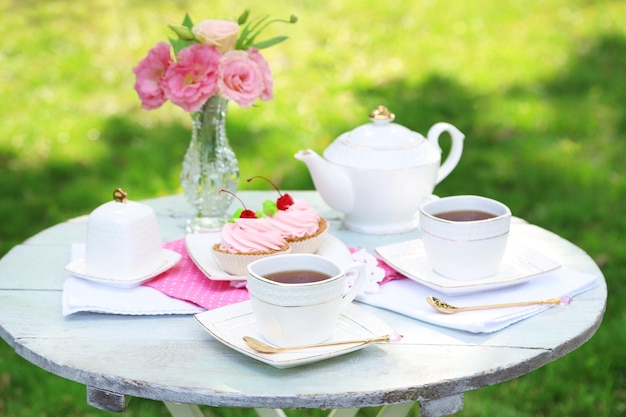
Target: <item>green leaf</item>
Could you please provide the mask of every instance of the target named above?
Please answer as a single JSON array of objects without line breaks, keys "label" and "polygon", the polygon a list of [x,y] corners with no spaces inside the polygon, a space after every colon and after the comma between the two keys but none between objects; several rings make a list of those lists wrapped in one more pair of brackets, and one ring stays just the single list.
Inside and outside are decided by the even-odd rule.
[{"label": "green leaf", "polygon": [[[270,39],[259,42],[254,41],[266,28],[274,23],[283,23],[292,24],[297,22],[298,18],[294,15],[290,16],[289,20],[279,19],[268,20],[270,15],[266,15],[254,19],[247,23],[242,29],[236,43],[235,49],[245,50],[252,46],[256,47],[258,49],[264,49],[284,41],[289,38],[286,36],[277,36]],[[240,24],[248,20],[248,9],[240,18]]]},{"label": "green leaf", "polygon": [[175,38],[169,38],[170,44],[172,45],[174,52],[175,55],[178,56],[178,53],[183,49],[195,43],[199,43],[195,40],[184,40],[179,38],[173,39]]},{"label": "green leaf", "polygon": [[234,213],[229,219],[228,222],[234,223],[236,218],[237,219],[240,218],[241,213],[245,210],[242,208],[238,208]]},{"label": "green leaf", "polygon": [[278,210],[275,201],[271,200],[265,200],[262,204],[262,209],[265,214],[269,216],[273,216]]},{"label": "green leaf", "polygon": [[[254,40],[254,38],[261,32],[256,29],[270,16],[266,16],[259,18],[254,19],[247,24],[242,30],[236,44],[236,49],[247,49],[251,45]],[[249,38],[250,33],[253,35]],[[258,33],[254,34],[255,30]]]},{"label": "green leaf", "polygon": [[263,49],[270,47],[284,41],[288,39],[288,36],[278,36],[259,42],[252,45],[254,47],[260,50]]},{"label": "green leaf", "polygon": [[188,13],[186,13],[182,24],[188,28],[190,29],[193,27],[193,23]]},{"label": "green leaf", "polygon": [[198,42],[192,32],[193,23],[188,13],[186,13],[181,25],[169,25],[170,29],[175,32],[179,39],[168,38],[173,48],[175,56],[178,56],[178,53],[183,49],[193,44]]}]

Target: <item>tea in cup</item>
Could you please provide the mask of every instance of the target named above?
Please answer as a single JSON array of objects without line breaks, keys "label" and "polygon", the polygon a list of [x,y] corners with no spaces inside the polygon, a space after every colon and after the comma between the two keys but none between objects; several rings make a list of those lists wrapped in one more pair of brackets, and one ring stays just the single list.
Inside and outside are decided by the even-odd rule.
[{"label": "tea in cup", "polygon": [[511,210],[503,203],[485,197],[470,195],[446,197],[423,204],[419,213],[423,244],[429,261],[434,271],[447,278],[458,280],[475,280],[495,275],[500,267],[507,243],[511,219]]},{"label": "tea in cup", "polygon": [[[361,289],[366,278],[365,265],[356,263],[350,265],[345,269],[325,257],[313,254],[286,254],[260,259],[248,265],[247,284],[252,310],[259,327],[262,338],[271,343],[280,346],[312,344],[324,342],[332,337],[341,312],[348,304],[352,302]],[[355,269],[358,275],[350,289],[346,290],[346,272]]]}]

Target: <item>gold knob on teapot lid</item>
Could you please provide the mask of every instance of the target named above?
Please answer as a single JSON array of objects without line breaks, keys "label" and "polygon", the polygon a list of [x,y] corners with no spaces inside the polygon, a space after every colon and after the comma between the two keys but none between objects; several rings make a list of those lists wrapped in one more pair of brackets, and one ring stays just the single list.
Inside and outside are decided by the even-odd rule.
[{"label": "gold knob on teapot lid", "polygon": [[121,188],[118,188],[114,190],[113,195],[114,201],[121,203],[126,203],[128,199],[127,193]]},{"label": "gold knob on teapot lid", "polygon": [[395,118],[395,114],[394,114],[388,110],[385,106],[380,105],[370,113],[369,118],[372,120],[392,120]]}]

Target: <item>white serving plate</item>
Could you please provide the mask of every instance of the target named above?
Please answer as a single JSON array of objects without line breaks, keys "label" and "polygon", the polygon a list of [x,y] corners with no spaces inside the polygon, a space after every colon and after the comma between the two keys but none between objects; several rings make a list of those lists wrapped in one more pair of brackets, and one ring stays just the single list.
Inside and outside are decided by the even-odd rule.
[{"label": "white serving plate", "polygon": [[74,275],[81,278],[102,284],[122,288],[131,288],[136,287],[164,272],[175,266],[181,258],[181,254],[167,249],[163,249],[163,262],[156,268],[147,274],[124,276],[99,276],[87,273],[85,257],[81,257],[71,262],[65,266],[65,269]]},{"label": "white serving plate", "polygon": [[[255,318],[251,310],[250,302],[247,301],[196,314],[194,318],[216,339],[227,346],[245,355],[280,369],[294,367],[324,360],[362,349],[368,345],[360,344],[323,347],[304,350],[265,354],[257,352],[248,346],[243,340],[243,336],[251,336],[262,340]],[[354,304],[350,304],[340,316],[335,333],[329,342],[375,337],[396,334],[395,330],[380,319]]]},{"label": "white serving plate", "polygon": [[[241,281],[247,278],[244,276],[240,276],[230,275],[221,269],[215,260],[212,254],[212,249],[213,245],[220,242],[220,232],[189,234],[185,236],[185,242],[188,253],[195,264],[209,279],[219,281]],[[327,233],[322,245],[316,253],[322,256],[329,258],[340,266],[345,266],[352,262],[351,254],[347,246],[337,238]]]},{"label": "white serving plate", "polygon": [[376,247],[375,252],[392,267],[409,278],[427,287],[448,295],[459,295],[468,294],[495,289],[522,283],[537,275],[557,268],[561,265],[554,260],[521,244],[509,241],[501,266],[497,274],[489,277],[475,280],[454,280],[440,275],[432,269],[426,255],[422,240],[417,239]]}]

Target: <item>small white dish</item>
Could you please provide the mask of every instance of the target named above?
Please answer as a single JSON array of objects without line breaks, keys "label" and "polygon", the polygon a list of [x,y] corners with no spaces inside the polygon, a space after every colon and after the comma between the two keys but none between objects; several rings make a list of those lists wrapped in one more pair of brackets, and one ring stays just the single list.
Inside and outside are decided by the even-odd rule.
[{"label": "small white dish", "polygon": [[[216,281],[243,281],[247,277],[230,275],[221,269],[213,257],[211,248],[215,244],[220,242],[220,232],[211,232],[209,233],[199,233],[186,235],[185,240],[187,251],[195,265],[210,279]],[[328,258],[342,267],[352,262],[351,254],[346,245],[337,238],[327,233],[323,243],[316,253],[320,255]]]},{"label": "small white dish", "polygon": [[[195,319],[216,339],[227,346],[245,355],[280,369],[294,367],[324,360],[362,349],[369,345],[347,345],[323,347],[309,349],[268,354],[259,353],[248,346],[243,340],[243,336],[250,336],[263,340],[249,302],[246,301],[193,315]],[[354,304],[350,304],[340,316],[334,336],[328,342],[336,341],[375,337],[390,334],[396,334],[395,330],[380,319]]]},{"label": "small white dish", "polygon": [[134,288],[146,282],[176,265],[181,258],[181,254],[167,249],[163,249],[163,261],[159,267],[147,274],[134,276],[98,276],[87,274],[86,262],[84,257],[79,258],[66,265],[65,269],[74,275],[78,277],[102,284],[122,288]]},{"label": "small white dish", "polygon": [[470,294],[518,284],[522,283],[537,275],[557,268],[561,265],[554,260],[521,244],[509,241],[500,268],[496,274],[490,277],[473,280],[454,280],[440,275],[431,268],[421,239],[417,239],[376,247],[375,251],[382,259],[392,267],[409,278],[425,286],[451,296]]}]

